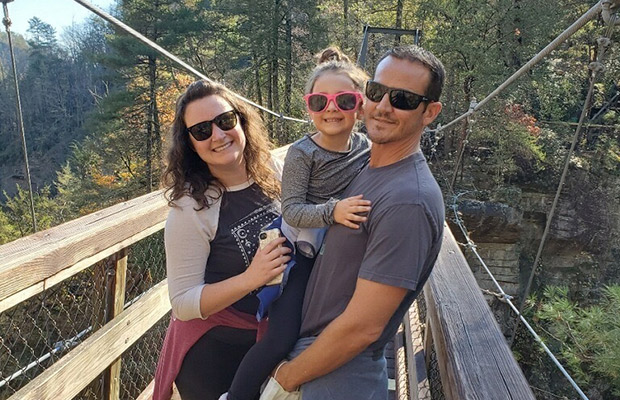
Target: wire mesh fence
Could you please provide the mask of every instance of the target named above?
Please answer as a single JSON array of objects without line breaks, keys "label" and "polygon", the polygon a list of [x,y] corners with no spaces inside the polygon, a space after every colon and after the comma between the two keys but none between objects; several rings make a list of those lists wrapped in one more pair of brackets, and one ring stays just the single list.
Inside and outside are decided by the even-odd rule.
[{"label": "wire mesh fence", "polygon": [[430,359],[428,367],[428,375],[431,397],[434,400],[446,400],[444,395],[439,372],[439,366],[436,353],[433,348],[430,354]]},{"label": "wire mesh fence", "polygon": [[121,376],[120,399],[135,399],[153,379],[159,354],[161,349],[170,317],[170,313],[168,313],[128,350],[123,355],[121,361]]},{"label": "wire mesh fence", "polygon": [[[7,399],[104,325],[109,318],[107,314],[106,293],[113,266],[112,259],[106,259],[80,272],[36,296],[25,301],[0,314],[0,400]],[[121,399],[134,399],[153,378],[155,367],[169,318],[165,316],[123,355],[121,363]],[[163,242],[163,232],[159,232],[132,245],[128,250],[128,260],[125,303],[126,307],[143,293],[166,277]],[[97,378],[74,398],[87,400],[103,398],[101,378]]]},{"label": "wire mesh fence", "polygon": [[[430,353],[424,355],[428,361],[426,366],[427,368],[426,375],[427,373],[428,387],[430,390],[430,399],[435,400],[444,400],[445,398],[442,385],[437,357],[434,346],[432,344],[424,350]],[[427,318],[427,313],[426,302],[423,296],[419,296],[416,300],[419,320],[416,321],[421,330],[420,336],[425,337],[426,334],[426,330],[431,328],[426,324]],[[428,396],[427,392],[424,393]]]}]

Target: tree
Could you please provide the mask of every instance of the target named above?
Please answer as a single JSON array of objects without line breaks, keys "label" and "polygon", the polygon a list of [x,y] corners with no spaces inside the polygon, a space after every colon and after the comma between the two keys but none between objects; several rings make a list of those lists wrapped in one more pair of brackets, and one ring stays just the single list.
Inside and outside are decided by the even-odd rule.
[{"label": "tree", "polygon": [[[6,201],[4,214],[8,220],[8,229],[4,230],[2,235],[10,237],[16,232],[22,237],[34,233],[32,225],[30,202],[28,191],[18,186],[16,195],[10,198],[5,191],[4,194]],[[47,229],[64,221],[62,208],[57,205],[53,200],[50,193],[50,186],[46,186],[33,195],[38,229],[41,230]]]},{"label": "tree", "polygon": [[596,390],[600,399],[620,398],[620,318],[618,311],[620,307],[620,286],[609,286],[603,290],[599,303],[587,306],[580,305],[569,299],[567,287],[546,287],[540,302],[536,305],[535,316],[545,327],[545,340],[553,350],[557,350],[575,378],[582,385],[586,385]]},{"label": "tree", "polygon": [[10,222],[9,218],[4,211],[0,208],[0,245],[4,244],[17,239],[20,237],[20,233]]},{"label": "tree", "polygon": [[[136,165],[144,165],[144,190],[149,191],[156,187],[161,170],[162,142],[161,110],[158,102],[159,94],[177,86],[172,70],[156,51],[149,48],[134,38],[118,31],[110,37],[110,44],[113,52],[101,60],[104,64],[117,71],[115,77],[118,93],[112,93],[102,100],[101,113],[95,116],[94,121],[95,131],[103,131],[113,143],[114,137],[130,138],[130,142],[119,142],[117,147],[128,145],[140,148],[140,158]],[[183,33],[201,28],[201,24],[195,24],[195,15],[189,11],[196,7],[196,2],[178,2],[170,0],[151,1],[135,0],[126,0],[119,3],[118,11],[120,19],[155,43],[167,44],[169,50],[173,52],[183,43],[182,36],[173,29],[184,25]],[[129,166],[125,158],[125,167]]]},{"label": "tree", "polygon": [[[33,18],[30,22],[27,51],[22,63],[18,64],[18,75],[24,121],[24,127],[29,155],[32,179],[35,187],[41,187],[52,182],[55,176],[55,171],[62,165],[69,153],[69,144],[73,141],[78,141],[86,135],[83,126],[87,114],[93,107],[96,97],[92,95],[100,92],[103,85],[99,79],[98,67],[91,62],[85,62],[88,56],[84,50],[79,56],[76,51],[70,54],[57,42],[54,29],[37,18]],[[13,79],[12,75],[0,78],[0,121],[3,128],[0,132],[0,139],[3,144],[0,150],[0,170],[3,176],[21,175],[24,167],[20,136],[17,127],[15,97]],[[1,188],[12,195],[16,189],[13,185]]]}]

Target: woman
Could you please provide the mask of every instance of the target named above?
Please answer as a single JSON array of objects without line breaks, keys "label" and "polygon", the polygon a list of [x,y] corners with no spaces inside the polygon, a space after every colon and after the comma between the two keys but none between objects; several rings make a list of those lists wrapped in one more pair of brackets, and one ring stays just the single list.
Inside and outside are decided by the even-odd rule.
[{"label": "woman", "polygon": [[255,316],[259,302],[253,292],[284,271],[290,249],[281,245],[285,239],[280,237],[259,251],[259,230],[279,215],[279,166],[271,158],[267,136],[261,120],[255,111],[232,95],[223,86],[205,81],[196,81],[178,99],[172,129],[172,144],[164,177],[169,203],[171,207],[165,230],[165,242],[169,293],[172,306],[172,316],[156,372],[154,400],[170,398],[172,381],[176,383],[183,400],[216,399],[228,389],[240,361],[256,340],[257,324]]}]

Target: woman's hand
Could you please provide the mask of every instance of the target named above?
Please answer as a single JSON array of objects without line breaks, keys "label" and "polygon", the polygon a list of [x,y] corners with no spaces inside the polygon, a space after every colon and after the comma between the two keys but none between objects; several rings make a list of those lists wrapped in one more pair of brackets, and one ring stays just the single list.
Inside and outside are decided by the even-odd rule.
[{"label": "woman's hand", "polygon": [[263,249],[258,249],[252,261],[244,273],[245,278],[250,282],[253,289],[261,287],[284,271],[286,267],[286,263],[291,259],[287,254],[291,252],[290,248],[281,245],[286,241],[286,237],[278,237],[265,246]]},{"label": "woman's hand", "polygon": [[335,222],[339,223],[347,227],[354,229],[359,229],[359,223],[366,222],[367,217],[359,215],[361,213],[369,213],[371,202],[368,200],[363,200],[363,195],[358,195],[338,201],[335,206],[333,213]]}]

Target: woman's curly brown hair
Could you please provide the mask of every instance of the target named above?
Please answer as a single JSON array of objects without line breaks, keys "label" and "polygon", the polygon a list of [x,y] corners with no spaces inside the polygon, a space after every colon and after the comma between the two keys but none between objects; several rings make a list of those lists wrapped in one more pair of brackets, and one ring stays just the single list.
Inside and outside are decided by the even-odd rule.
[{"label": "woman's curly brown hair", "polygon": [[[268,197],[275,199],[279,198],[280,192],[280,182],[274,177],[275,173],[272,167],[271,155],[269,151],[271,146],[261,117],[254,109],[234,96],[224,86],[204,80],[200,80],[190,84],[184,93],[177,99],[175,115],[171,129],[172,143],[167,158],[167,166],[163,176],[163,183],[166,189],[166,196],[170,206],[174,205],[174,201],[186,195],[192,196],[202,208],[207,208],[223,194],[224,186],[211,172],[208,166],[193,149],[191,143],[184,118],[187,106],[192,102],[214,94],[227,101],[237,113],[246,138],[246,145],[243,153],[248,177],[254,180]],[[207,195],[207,188],[215,188],[214,195]]]}]

